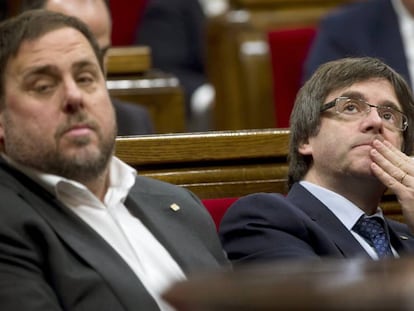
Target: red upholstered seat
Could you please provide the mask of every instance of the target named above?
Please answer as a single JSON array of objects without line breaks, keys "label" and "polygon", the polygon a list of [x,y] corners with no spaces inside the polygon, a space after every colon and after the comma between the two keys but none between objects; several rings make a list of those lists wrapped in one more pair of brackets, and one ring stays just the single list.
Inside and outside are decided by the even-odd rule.
[{"label": "red upholstered seat", "polygon": [[111,13],[112,19],[112,46],[127,46],[133,44],[136,31],[143,13],[147,4],[148,0],[115,0],[110,2]]},{"label": "red upholstered seat", "polygon": [[307,56],[308,51],[316,32],[316,27],[306,27],[302,28],[277,29],[268,32],[268,38],[271,60],[273,83],[273,90],[276,118],[276,127],[288,127],[290,115],[295,99],[297,92],[301,85],[301,81],[303,64]]},{"label": "red upholstered seat", "polygon": [[233,202],[234,202],[239,198],[217,198],[213,199],[203,199],[202,202],[212,217],[215,223],[217,228],[218,228],[221,220],[224,214]]}]

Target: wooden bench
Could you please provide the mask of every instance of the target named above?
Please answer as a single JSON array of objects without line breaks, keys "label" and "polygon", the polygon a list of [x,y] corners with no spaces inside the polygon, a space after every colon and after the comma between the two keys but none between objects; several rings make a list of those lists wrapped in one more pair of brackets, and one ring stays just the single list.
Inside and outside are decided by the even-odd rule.
[{"label": "wooden bench", "polygon": [[[123,160],[138,170],[139,174],[169,182],[189,189],[205,202],[210,199],[235,198],[255,192],[271,192],[288,193],[286,184],[288,166],[287,162],[289,131],[278,129],[261,129],[257,130],[219,131],[199,133],[169,134],[128,137],[118,137],[116,143],[116,155]],[[402,220],[400,207],[391,193],[385,193],[382,206],[386,215],[397,220]],[[209,210],[217,222],[224,211],[219,211],[217,216],[216,211]]]},{"label": "wooden bench", "polygon": [[171,133],[186,132],[184,97],[180,83],[176,77],[171,74],[158,71],[152,68],[151,61],[150,48],[143,46],[129,46],[127,47],[113,47],[108,50],[107,75],[107,86],[111,95],[120,99],[134,103],[139,103],[147,108],[152,118],[156,133]]}]

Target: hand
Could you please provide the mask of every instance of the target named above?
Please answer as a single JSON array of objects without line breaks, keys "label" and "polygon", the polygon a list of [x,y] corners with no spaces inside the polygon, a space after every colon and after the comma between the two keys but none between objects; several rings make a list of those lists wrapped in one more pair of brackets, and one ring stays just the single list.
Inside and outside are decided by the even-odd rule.
[{"label": "hand", "polygon": [[373,162],[371,166],[372,171],[383,184],[387,187],[396,195],[398,200],[401,205],[404,217],[412,232],[414,232],[414,160],[402,152],[390,143],[387,141],[383,141],[375,140],[373,143],[373,148],[371,151],[371,155]]}]

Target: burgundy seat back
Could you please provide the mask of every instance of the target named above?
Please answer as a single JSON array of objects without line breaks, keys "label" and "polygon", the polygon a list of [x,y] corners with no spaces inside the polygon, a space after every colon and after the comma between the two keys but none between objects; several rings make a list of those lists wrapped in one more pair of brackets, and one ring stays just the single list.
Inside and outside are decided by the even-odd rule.
[{"label": "burgundy seat back", "polygon": [[305,27],[301,28],[277,29],[268,32],[268,38],[271,60],[273,83],[273,91],[276,117],[276,127],[282,128],[289,127],[289,121],[290,115],[295,99],[297,93],[301,85],[303,64],[307,56],[308,51],[316,32],[316,27]]},{"label": "burgundy seat back", "polygon": [[112,46],[125,46],[132,45],[134,42],[135,34],[139,25],[140,20],[142,16],[146,6],[149,0],[115,0],[110,2],[110,6],[112,19]]},{"label": "burgundy seat back", "polygon": [[217,230],[218,228],[221,220],[223,216],[232,203],[233,203],[239,198],[217,198],[213,199],[203,199],[202,201],[204,205],[210,214],[216,224]]}]

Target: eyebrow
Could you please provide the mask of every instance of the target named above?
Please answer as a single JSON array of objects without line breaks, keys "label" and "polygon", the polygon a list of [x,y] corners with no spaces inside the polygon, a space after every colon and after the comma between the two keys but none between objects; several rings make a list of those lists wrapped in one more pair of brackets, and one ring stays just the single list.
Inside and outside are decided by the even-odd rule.
[{"label": "eyebrow", "polygon": [[365,101],[369,103],[370,104],[375,105],[381,107],[388,107],[398,111],[402,111],[402,108],[401,108],[394,102],[387,100],[383,101],[380,103],[373,103],[369,102],[365,96],[361,93],[357,91],[347,91],[340,95],[342,97],[348,97],[352,99],[360,99]]},{"label": "eyebrow", "polygon": [[[37,74],[42,75],[42,74],[47,75],[57,75],[58,71],[58,67],[56,65],[52,64],[46,64],[44,65],[34,66],[24,69],[22,73],[24,77]],[[99,65],[95,63],[88,60],[81,60],[72,64],[72,70],[76,71],[86,67],[93,67],[99,69],[100,69]]]}]

